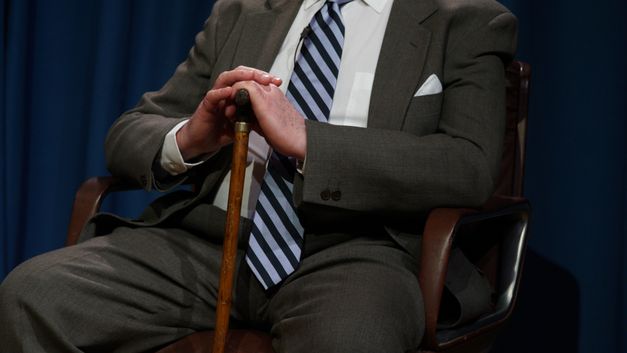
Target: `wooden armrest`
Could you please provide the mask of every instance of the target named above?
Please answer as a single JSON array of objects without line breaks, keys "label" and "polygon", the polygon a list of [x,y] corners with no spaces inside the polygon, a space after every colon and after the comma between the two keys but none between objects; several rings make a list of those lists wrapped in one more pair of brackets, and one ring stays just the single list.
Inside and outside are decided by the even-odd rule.
[{"label": "wooden armrest", "polygon": [[82,230],[90,218],[94,216],[100,208],[102,202],[108,193],[115,191],[119,191],[139,189],[139,185],[134,184],[130,181],[110,176],[101,176],[99,177],[93,177],[83,182],[77,191],[73,205],[71,217],[66,240],[66,246],[73,245],[77,243]]},{"label": "wooden armrest", "polygon": [[[436,350],[444,347],[438,342],[436,334],[437,324],[452,245],[456,235],[461,225],[482,221],[488,221],[515,214],[528,212],[529,205],[527,200],[523,198],[505,197],[496,196],[489,200],[484,207],[478,209],[462,208],[437,208],[432,210],[427,219],[423,235],[422,244],[419,277],[425,308],[425,335],[423,341],[423,347]],[[447,342],[445,346],[450,347],[455,342]]]}]

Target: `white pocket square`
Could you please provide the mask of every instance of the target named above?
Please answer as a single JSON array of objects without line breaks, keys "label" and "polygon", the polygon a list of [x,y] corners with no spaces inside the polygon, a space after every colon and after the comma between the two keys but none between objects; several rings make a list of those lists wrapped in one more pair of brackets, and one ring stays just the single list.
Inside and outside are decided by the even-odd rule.
[{"label": "white pocket square", "polygon": [[436,74],[433,74],[427,78],[427,79],[414,95],[414,97],[418,97],[423,96],[436,94],[442,92],[442,85]]}]

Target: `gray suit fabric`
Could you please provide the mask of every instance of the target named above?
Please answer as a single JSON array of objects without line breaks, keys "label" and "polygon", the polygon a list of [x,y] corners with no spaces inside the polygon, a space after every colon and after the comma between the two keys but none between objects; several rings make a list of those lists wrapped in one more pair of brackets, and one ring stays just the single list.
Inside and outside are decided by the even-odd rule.
[{"label": "gray suit fabric", "polygon": [[[29,261],[12,273],[2,285],[2,305],[0,305],[2,352],[148,352],[195,331],[213,328],[214,322],[221,246],[177,228],[140,228],[132,230],[121,226],[109,235],[95,238],[80,245],[61,249]],[[272,331],[276,352],[401,352],[418,344],[423,329],[422,302],[415,273],[416,259],[398,247],[388,237],[356,236],[350,240],[308,255],[294,274],[276,292],[266,293],[243,261],[244,248],[239,250],[237,276],[234,292],[231,327],[256,327]]]},{"label": "gray suit fabric", "polygon": [[[493,0],[394,0],[375,76],[367,129],[336,126],[307,121],[307,165],[304,175],[295,179],[294,201],[306,230],[303,262],[294,274],[274,290],[264,293],[245,265],[239,267],[232,315],[235,321],[270,328],[277,352],[403,352],[419,345],[424,327],[421,293],[416,277],[422,222],[428,210],[438,206],[478,206],[490,196],[497,175],[505,120],[503,63],[511,59],[515,48],[516,18]],[[224,148],[211,160],[183,175],[200,185],[198,193],[181,191],[168,194],[149,206],[140,219],[132,221],[107,214],[95,216],[83,233],[83,243],[40,256],[18,267],[0,286],[0,339],[11,352],[140,352],[153,349],[196,330],[210,328],[213,322],[224,213],[209,204],[230,163],[231,148]],[[106,141],[107,160],[112,174],[132,179],[149,190],[155,183],[153,171],[165,134],[181,120],[190,116],[219,73],[243,65],[268,70],[301,3],[293,0],[219,0],[189,56],[160,91],[145,94],[137,107],[121,116],[112,127]],[[445,91],[431,96],[412,96],[429,75],[437,74]],[[489,297],[479,289],[471,298],[475,308],[463,312],[481,312]],[[467,276],[449,286],[467,294]],[[248,222],[244,219],[239,258],[246,243]],[[162,184],[181,180],[158,180]],[[320,197],[331,191],[332,198]]]}]

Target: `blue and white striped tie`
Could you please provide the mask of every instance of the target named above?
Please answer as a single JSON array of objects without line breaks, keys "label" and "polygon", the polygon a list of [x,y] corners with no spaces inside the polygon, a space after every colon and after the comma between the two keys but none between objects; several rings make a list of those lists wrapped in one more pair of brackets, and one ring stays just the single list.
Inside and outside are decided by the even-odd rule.
[{"label": "blue and white striped tie", "polygon": [[[266,289],[279,283],[296,269],[300,261],[304,230],[298,218],[292,201],[293,179],[296,169],[293,160],[274,151],[271,156],[256,207],[246,260],[255,275]],[[326,122],[331,111],[344,40],[344,28],[339,7],[353,0],[328,0],[315,15],[309,25],[310,33],[304,40],[299,57],[295,65],[286,94],[287,98],[307,119]]]}]

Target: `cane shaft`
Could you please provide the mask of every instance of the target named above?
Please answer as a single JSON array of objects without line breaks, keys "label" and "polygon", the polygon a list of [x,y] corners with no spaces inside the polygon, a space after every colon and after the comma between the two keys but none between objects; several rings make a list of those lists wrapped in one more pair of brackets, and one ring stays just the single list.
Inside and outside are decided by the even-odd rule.
[{"label": "cane shaft", "polygon": [[242,198],[248,148],[250,125],[250,109],[247,92],[245,102],[237,102],[238,107],[243,107],[238,111],[243,112],[235,124],[233,150],[226,222],[223,250],[216,315],[216,322],[212,353],[223,353],[226,345],[226,336],[228,331],[235,267]]}]

